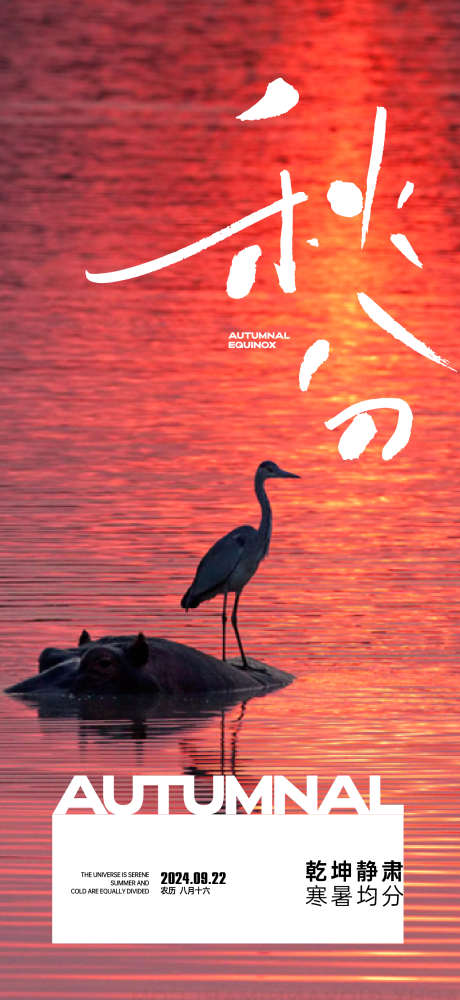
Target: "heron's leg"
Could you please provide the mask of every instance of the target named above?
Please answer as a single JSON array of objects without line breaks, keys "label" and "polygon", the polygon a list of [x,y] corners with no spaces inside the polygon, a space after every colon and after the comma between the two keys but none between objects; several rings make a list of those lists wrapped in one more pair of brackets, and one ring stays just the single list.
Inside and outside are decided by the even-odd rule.
[{"label": "heron's leg", "polygon": [[226,628],[227,616],[226,612],[227,604],[227,598],[228,594],[225,590],[224,597],[222,615],[222,658],[224,662],[226,659]]},{"label": "heron's leg", "polygon": [[242,669],[249,669],[240,637],[237,625],[237,609],[240,596],[240,592],[238,592],[235,597],[235,600],[232,612],[231,620],[235,633],[240,651],[242,659]]}]

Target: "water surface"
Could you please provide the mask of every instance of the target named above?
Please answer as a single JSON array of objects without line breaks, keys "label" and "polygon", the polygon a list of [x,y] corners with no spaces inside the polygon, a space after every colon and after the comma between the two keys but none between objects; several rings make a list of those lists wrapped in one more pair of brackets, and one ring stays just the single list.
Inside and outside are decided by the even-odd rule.
[{"label": "water surface", "polygon": [[[141,629],[219,652],[219,607],[217,601],[186,617],[178,605],[201,555],[218,536],[240,523],[258,523],[252,479],[259,461],[270,457],[303,478],[270,484],[275,528],[269,557],[243,595],[239,624],[249,653],[296,674],[293,686],[226,712],[223,745],[220,717],[205,711],[183,720],[40,718],[35,709],[2,696],[3,938],[1,998],[267,997],[443,997],[458,992],[458,646],[456,456],[457,376],[413,353],[368,321],[355,296],[364,290],[413,333],[459,367],[456,253],[458,5],[451,1],[412,3],[186,3],[37,4],[24,0],[5,8],[2,181],[3,251],[0,413],[2,678],[5,685],[30,673],[44,645],[74,643],[83,626],[96,635]],[[369,773],[381,773],[386,801],[406,803],[406,941],[404,946],[63,947],[50,945],[50,816],[71,774],[115,774],[121,782],[134,772],[219,774],[223,766],[249,784],[265,772],[290,776],[351,774],[364,788]],[[187,262],[144,279],[104,287],[86,283],[83,270],[104,271],[142,262],[191,242],[278,198],[282,168],[310,199],[295,210],[296,295],[281,293],[272,262],[279,260],[279,221],[272,220]],[[338,432],[327,432],[323,422],[352,402],[374,396],[402,396],[415,412],[411,443],[393,462],[382,463],[381,448],[394,427],[392,414],[376,415],[379,434],[359,462],[343,463],[337,452]],[[325,197],[330,181],[339,178],[365,185],[376,105],[388,107],[387,139],[365,252],[360,252],[360,220],[333,216]],[[298,107],[283,119],[243,126],[236,118],[280,74],[302,92]],[[224,287],[233,253],[257,241],[263,250],[253,292],[240,303],[227,298]],[[274,352],[227,350],[231,330],[282,330],[290,336]],[[298,391],[298,371],[305,349],[320,336],[331,342],[331,356],[304,395]],[[425,265],[417,270],[390,245],[389,235],[405,231]],[[415,182],[415,194],[400,212],[395,204],[406,179]]]}]

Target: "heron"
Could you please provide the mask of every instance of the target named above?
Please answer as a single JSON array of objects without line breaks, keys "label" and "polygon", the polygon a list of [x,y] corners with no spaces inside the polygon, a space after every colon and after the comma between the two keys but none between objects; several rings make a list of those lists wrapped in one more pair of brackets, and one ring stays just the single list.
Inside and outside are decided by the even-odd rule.
[{"label": "heron", "polygon": [[237,527],[221,538],[212,546],[200,562],[193,581],[181,600],[181,606],[187,611],[214,597],[223,593],[222,623],[222,659],[226,661],[226,642],[227,598],[229,593],[235,594],[231,620],[242,659],[242,669],[249,669],[238,628],[237,619],[238,603],[243,589],[255,573],[261,561],[268,553],[272,529],[272,511],[265,487],[266,480],[276,478],[300,478],[300,476],[283,470],[274,461],[262,461],[256,471],[254,484],[255,492],[261,508],[261,518],[258,530],[249,525]]}]

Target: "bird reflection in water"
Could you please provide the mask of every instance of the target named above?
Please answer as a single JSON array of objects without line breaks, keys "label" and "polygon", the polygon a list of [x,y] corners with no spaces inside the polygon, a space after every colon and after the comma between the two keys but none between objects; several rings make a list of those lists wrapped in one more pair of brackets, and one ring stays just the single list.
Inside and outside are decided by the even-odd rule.
[{"label": "bird reflection in water", "polygon": [[[76,737],[80,751],[84,756],[97,744],[132,744],[138,764],[143,763],[151,745],[162,745],[176,741],[182,757],[182,772],[204,779],[205,784],[201,790],[204,802],[214,774],[236,773],[238,740],[248,703],[254,697],[265,697],[265,692],[255,695],[246,695],[242,702],[235,693],[207,696],[205,707],[195,702],[153,704],[150,700],[140,696],[122,700],[113,698],[77,699],[67,705],[64,713],[62,699],[38,699],[34,705],[38,718],[42,720],[45,731],[49,734],[50,724],[64,717],[77,722]],[[218,721],[213,744],[202,747],[202,733]],[[197,784],[197,796],[200,796],[200,783]]]}]

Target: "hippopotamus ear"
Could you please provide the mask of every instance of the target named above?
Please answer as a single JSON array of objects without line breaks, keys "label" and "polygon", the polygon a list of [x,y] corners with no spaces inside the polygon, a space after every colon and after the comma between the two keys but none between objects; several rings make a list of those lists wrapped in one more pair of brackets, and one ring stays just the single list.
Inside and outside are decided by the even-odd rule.
[{"label": "hippopotamus ear", "polygon": [[81,633],[79,639],[78,646],[86,645],[87,643],[91,642],[91,638],[89,633],[85,628]]},{"label": "hippopotamus ear", "polygon": [[134,667],[139,668],[145,664],[149,657],[149,647],[146,639],[143,633],[139,631],[138,635],[132,645],[128,648],[127,652],[130,662]]}]

